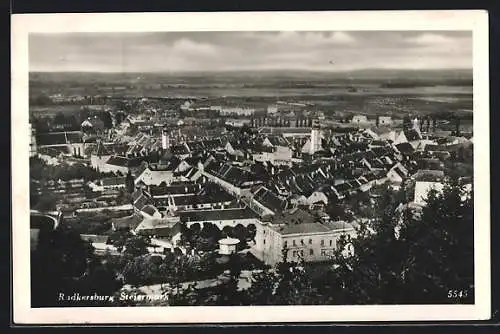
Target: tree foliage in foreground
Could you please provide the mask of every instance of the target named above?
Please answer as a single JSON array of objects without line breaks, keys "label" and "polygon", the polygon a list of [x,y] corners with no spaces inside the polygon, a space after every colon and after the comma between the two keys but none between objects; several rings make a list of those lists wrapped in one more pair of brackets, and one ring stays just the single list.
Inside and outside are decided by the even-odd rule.
[{"label": "tree foliage in foreground", "polygon": [[[300,270],[296,265],[285,262],[279,264],[275,271],[268,271],[255,275],[255,282],[247,292],[248,303],[254,305],[281,304],[401,304],[434,303],[469,303],[474,301],[474,243],[473,192],[468,195],[457,180],[451,180],[446,183],[442,194],[432,190],[427,197],[427,204],[418,216],[409,210],[403,210],[398,216],[399,194],[385,193],[378,205],[379,217],[369,225],[364,222],[358,230],[358,237],[352,241],[355,251],[354,256],[344,257],[339,249],[334,258],[334,264],[317,277],[311,277],[312,270],[306,265]],[[462,291],[460,298],[450,297],[450,291]]]}]

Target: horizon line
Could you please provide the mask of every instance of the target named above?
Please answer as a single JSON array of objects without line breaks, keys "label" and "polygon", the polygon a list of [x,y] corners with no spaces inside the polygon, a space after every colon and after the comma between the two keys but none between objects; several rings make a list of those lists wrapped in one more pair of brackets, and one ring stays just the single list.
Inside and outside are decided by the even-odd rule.
[{"label": "horizon line", "polygon": [[350,72],[373,71],[448,71],[473,71],[473,68],[466,68],[458,67],[456,68],[363,68],[348,70],[331,70],[285,69],[287,68],[279,69],[239,69],[217,70],[169,70],[147,71],[106,71],[92,70],[93,71],[80,70],[29,70],[28,73],[91,73],[114,74],[133,74],[137,73],[148,74],[160,74],[183,73],[213,73],[236,72],[303,72],[326,73],[346,73]]}]

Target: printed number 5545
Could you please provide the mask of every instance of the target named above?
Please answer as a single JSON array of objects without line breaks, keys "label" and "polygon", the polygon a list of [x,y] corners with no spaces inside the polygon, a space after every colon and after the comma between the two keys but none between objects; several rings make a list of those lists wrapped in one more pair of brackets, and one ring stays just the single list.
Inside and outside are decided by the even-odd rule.
[{"label": "printed number 5545", "polygon": [[448,290],[448,293],[447,297],[450,298],[466,298],[468,294],[467,290]]}]

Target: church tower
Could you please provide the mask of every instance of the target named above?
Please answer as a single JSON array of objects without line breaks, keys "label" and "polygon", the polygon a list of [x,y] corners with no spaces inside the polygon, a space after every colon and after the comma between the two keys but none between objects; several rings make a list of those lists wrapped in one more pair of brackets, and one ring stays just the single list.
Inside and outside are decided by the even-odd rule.
[{"label": "church tower", "polygon": [[168,130],[166,126],[164,126],[162,130],[162,149],[165,150],[169,148],[170,146]]},{"label": "church tower", "polygon": [[420,128],[420,123],[418,118],[416,117],[415,117],[412,122],[412,129],[417,132],[418,135],[421,140],[422,136]]},{"label": "church tower", "polygon": [[314,154],[316,152],[321,150],[322,149],[321,142],[322,135],[321,133],[320,124],[318,120],[314,120],[312,125],[311,134],[311,141],[310,154]]}]

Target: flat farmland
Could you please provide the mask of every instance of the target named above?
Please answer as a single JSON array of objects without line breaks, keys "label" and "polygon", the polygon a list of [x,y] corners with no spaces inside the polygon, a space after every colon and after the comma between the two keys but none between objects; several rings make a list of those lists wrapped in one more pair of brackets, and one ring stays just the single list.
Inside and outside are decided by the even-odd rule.
[{"label": "flat farmland", "polygon": [[[262,109],[277,101],[296,102],[310,104],[307,108],[321,110],[328,116],[357,113],[367,115],[384,114],[400,117],[409,114],[425,115],[436,113],[453,113],[468,118],[472,118],[472,77],[470,71],[382,71],[351,73],[314,73],[308,72],[286,73],[211,73],[185,74],[138,74],[128,73],[118,74],[46,73],[30,73],[30,95],[44,94],[48,95],[58,93],[65,95],[102,95],[127,98],[136,98],[203,99],[207,104],[250,105]],[[59,112],[70,114],[77,112],[80,107],[76,106],[30,106],[30,112],[46,116],[53,115]]]},{"label": "flat farmland", "polygon": [[61,113],[65,115],[65,116],[70,115],[76,115],[80,111],[81,107],[80,105],[60,105],[42,106],[38,106],[30,106],[29,109],[30,115],[35,115],[39,117],[54,117],[56,114]]}]

